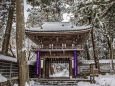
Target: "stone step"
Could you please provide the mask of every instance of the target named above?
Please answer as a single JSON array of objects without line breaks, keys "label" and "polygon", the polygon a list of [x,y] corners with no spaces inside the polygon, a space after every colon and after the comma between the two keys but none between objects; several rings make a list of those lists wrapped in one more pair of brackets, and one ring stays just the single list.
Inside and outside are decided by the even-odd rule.
[{"label": "stone step", "polygon": [[33,79],[34,81],[39,83],[39,86],[46,86],[44,85],[49,86],[77,86],[77,83],[80,81],[90,82],[90,80],[86,79],[41,79],[35,78]]},{"label": "stone step", "polygon": [[47,86],[77,86],[77,82],[75,83],[58,83],[60,82],[56,83],[52,82],[54,83],[39,83],[38,86],[42,85],[41,86],[43,85],[44,86],[46,85]]}]

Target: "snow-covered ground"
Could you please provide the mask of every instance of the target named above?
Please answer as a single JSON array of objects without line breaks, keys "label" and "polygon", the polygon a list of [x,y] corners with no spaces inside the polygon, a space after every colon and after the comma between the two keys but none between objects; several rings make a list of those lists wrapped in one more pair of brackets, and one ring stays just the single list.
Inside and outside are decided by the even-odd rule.
[{"label": "snow-covered ground", "polygon": [[[97,83],[93,84],[89,82],[78,82],[77,85],[75,85],[76,86],[115,86],[115,73],[114,75],[108,74],[104,75],[100,75],[97,77],[95,77],[96,82]],[[40,85],[39,83],[32,81],[30,81],[30,86],[54,86],[52,85]],[[16,86],[18,85],[13,85]],[[62,86],[63,86],[63,85],[59,85]],[[28,86],[27,84],[26,86]],[[55,86],[56,86],[56,85],[55,84]],[[66,85],[64,85],[64,86],[65,86]],[[72,85],[73,86],[74,86],[74,85]]]},{"label": "snow-covered ground", "polygon": [[[94,84],[92,84],[88,82],[78,82],[78,86],[115,86],[115,75],[105,74],[107,75],[100,75],[97,77],[95,77],[96,83]],[[37,85],[33,84],[35,85],[32,86],[39,86]]]},{"label": "snow-covered ground", "polygon": [[69,77],[69,71],[66,69],[62,70],[64,71],[58,72],[55,74],[49,76],[51,77]]},{"label": "snow-covered ground", "polygon": [[99,75],[99,76],[95,78],[96,82],[95,84],[92,84],[88,82],[80,82],[79,81],[78,86],[115,86],[115,75],[105,74],[107,75]]}]

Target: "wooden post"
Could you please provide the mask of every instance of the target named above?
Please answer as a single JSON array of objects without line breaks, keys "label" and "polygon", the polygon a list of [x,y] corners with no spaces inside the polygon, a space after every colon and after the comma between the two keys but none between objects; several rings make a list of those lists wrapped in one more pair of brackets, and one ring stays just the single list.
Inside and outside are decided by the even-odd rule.
[{"label": "wooden post", "polygon": [[49,77],[49,64],[50,66],[49,58],[48,60],[48,79]]},{"label": "wooden post", "polygon": [[71,80],[72,77],[72,59],[70,57],[69,62],[69,74]]},{"label": "wooden post", "polygon": [[94,76],[94,64],[90,64],[90,79],[91,83],[95,83]]},{"label": "wooden post", "polygon": [[41,57],[40,60],[40,73],[39,78],[41,78]]},{"label": "wooden post", "polygon": [[10,65],[10,80],[12,76],[12,62]]},{"label": "wooden post", "polygon": [[48,78],[48,59],[46,59],[45,64],[45,78]]},{"label": "wooden post", "polygon": [[113,40],[113,57],[115,60],[115,37]]},{"label": "wooden post", "polygon": [[36,63],[36,75],[39,79],[40,75],[40,71],[41,67],[40,68],[41,64],[40,55],[40,51],[37,51],[36,54],[37,54]]},{"label": "wooden post", "polygon": [[45,60],[47,59],[43,59],[43,78],[45,78]]},{"label": "wooden post", "polygon": [[41,72],[40,71],[41,74],[41,78],[43,78],[43,58],[41,61],[41,70],[40,68]]}]

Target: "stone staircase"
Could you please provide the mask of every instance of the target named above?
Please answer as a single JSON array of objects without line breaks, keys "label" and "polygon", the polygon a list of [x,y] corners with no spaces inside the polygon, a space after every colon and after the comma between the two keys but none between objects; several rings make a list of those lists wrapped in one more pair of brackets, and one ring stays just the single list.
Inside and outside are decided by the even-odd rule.
[{"label": "stone staircase", "polygon": [[38,83],[38,86],[77,86],[77,83],[69,82],[46,82],[42,83]]},{"label": "stone staircase", "polygon": [[90,82],[90,80],[86,79],[34,79],[36,78],[32,79],[36,82],[37,85],[38,83],[38,86],[77,86],[77,84],[79,81]]}]

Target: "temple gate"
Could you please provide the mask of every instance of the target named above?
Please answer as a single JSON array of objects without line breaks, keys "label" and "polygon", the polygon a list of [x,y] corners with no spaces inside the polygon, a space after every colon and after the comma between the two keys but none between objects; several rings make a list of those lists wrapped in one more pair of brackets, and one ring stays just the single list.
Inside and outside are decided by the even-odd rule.
[{"label": "temple gate", "polygon": [[69,22],[45,22],[41,27],[26,29],[26,34],[29,38],[30,39],[36,44],[36,46],[32,46],[32,50],[34,53],[35,51],[37,55],[36,62],[36,76],[40,78],[50,78],[49,75],[49,69],[51,69],[51,63],[68,63],[69,65],[69,78],[76,77],[77,77],[78,73],[78,57],[80,52],[84,50],[83,48],[83,44],[88,38],[88,36],[90,32],[91,31],[90,26],[76,26],[73,24]]}]

